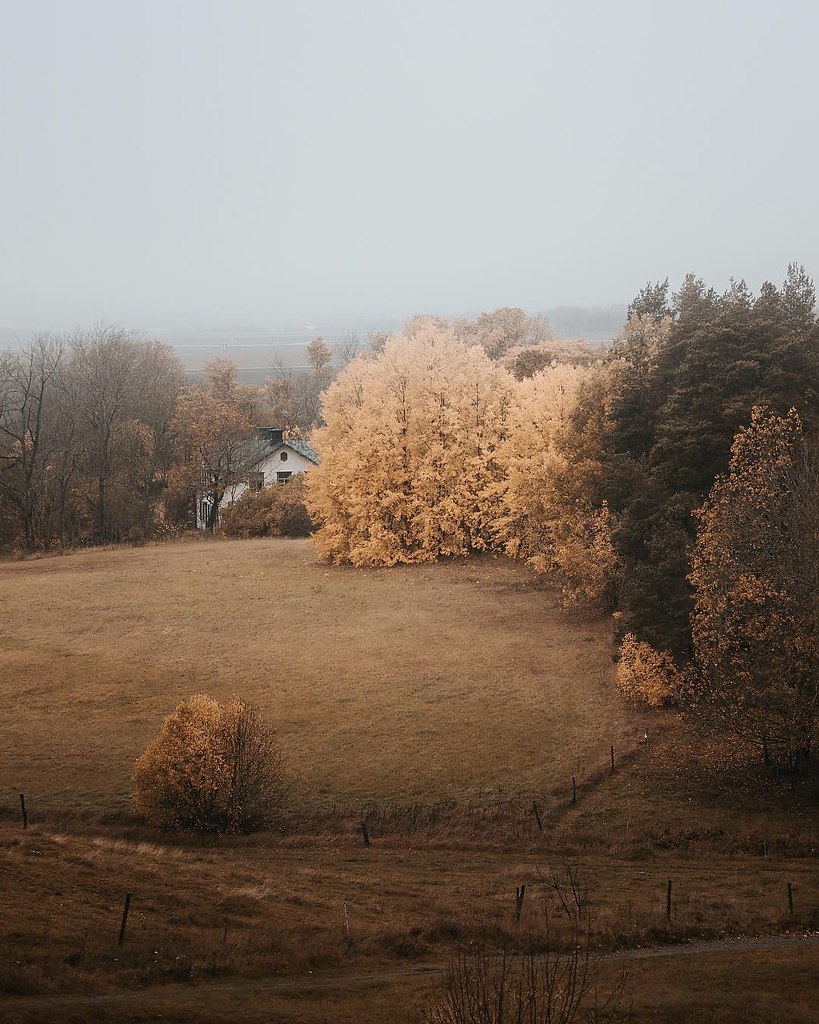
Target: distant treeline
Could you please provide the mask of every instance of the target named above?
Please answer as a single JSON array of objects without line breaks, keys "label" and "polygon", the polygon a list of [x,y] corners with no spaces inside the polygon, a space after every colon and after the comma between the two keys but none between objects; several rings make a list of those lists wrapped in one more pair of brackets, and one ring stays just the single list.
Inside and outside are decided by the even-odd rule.
[{"label": "distant treeline", "polygon": [[627,305],[609,305],[592,307],[580,306],[560,306],[544,310],[543,315],[549,322],[557,337],[584,339],[590,341],[604,341],[613,339],[624,327],[627,317]]},{"label": "distant treeline", "polygon": [[[193,526],[195,492],[205,488],[216,500],[247,471],[260,425],[278,426],[293,436],[307,436],[325,421],[327,387],[346,365],[336,390],[352,378],[352,366],[368,366],[368,382],[392,344],[433,331],[465,351],[475,345],[492,367],[494,393],[509,396],[482,445],[492,456],[491,509],[482,513],[479,545],[500,546],[529,558],[536,567],[594,567],[581,553],[595,544],[598,560],[610,549],[612,579],[600,585],[642,638],[680,655],[690,646],[689,549],[695,535],[692,511],[702,504],[718,473],[726,472],[732,438],[758,404],[784,415],[795,406],[810,437],[817,419],[817,332],[813,285],[803,269],[792,265],[781,288],[767,283],[755,296],[739,281],[721,295],[691,274],[672,296],[667,281],[645,287],[627,309],[628,322],[609,348],[557,340],[549,320],[510,307],[455,321],[425,317],[409,322],[401,334],[350,335],[333,349],[317,338],[307,348],[309,371],[300,375],[280,364],[263,386],[241,385],[230,361],[213,360],[203,381],[187,383],[181,364],[169,347],[106,325],[68,337],[37,336],[29,346],[0,354],[0,543],[5,547],[35,548],[137,539]],[[416,425],[410,477],[400,488],[420,508],[415,490],[428,462],[440,467],[455,458],[457,431],[439,434],[434,448],[426,430]],[[442,406],[451,416],[462,401],[463,367],[439,368]],[[347,447],[373,444],[389,430],[362,423]],[[423,345],[409,346],[409,366],[431,358]],[[379,453],[362,451],[361,457],[377,476]],[[394,418],[410,414],[392,409],[389,388],[380,408]],[[615,324],[614,307],[590,322]],[[414,367],[405,386],[426,388]],[[412,416],[427,416],[418,397]],[[515,505],[526,491],[531,508]]]},{"label": "distant treeline", "polygon": [[[359,356],[381,352],[389,334],[371,334],[366,340],[350,334],[333,349],[318,337],[306,347],[307,372],[277,364],[262,385],[240,384],[237,367],[224,358],[210,361],[201,379],[191,382],[173,348],[115,326],[101,325],[69,336],[36,335],[30,343],[0,352],[0,549],[45,549],[51,547],[133,541],[194,527],[196,493],[204,489],[217,503],[228,487],[242,479],[259,450],[259,426],[276,426],[292,436],[306,436],[322,422],[321,396],[339,368]],[[503,309],[455,323],[460,334],[523,377],[555,361],[591,361],[595,350],[556,342],[545,318],[526,316],[520,309]]]}]

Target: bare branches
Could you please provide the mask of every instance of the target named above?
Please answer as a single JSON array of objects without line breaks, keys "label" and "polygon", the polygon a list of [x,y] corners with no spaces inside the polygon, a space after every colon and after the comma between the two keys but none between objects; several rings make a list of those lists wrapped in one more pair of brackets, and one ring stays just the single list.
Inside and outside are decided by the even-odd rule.
[{"label": "bare branches", "polygon": [[0,493],[17,508],[21,520],[25,545],[30,548],[35,542],[35,516],[43,485],[44,467],[53,438],[46,433],[55,383],[62,365],[64,346],[61,339],[40,334],[27,348],[0,355]]}]

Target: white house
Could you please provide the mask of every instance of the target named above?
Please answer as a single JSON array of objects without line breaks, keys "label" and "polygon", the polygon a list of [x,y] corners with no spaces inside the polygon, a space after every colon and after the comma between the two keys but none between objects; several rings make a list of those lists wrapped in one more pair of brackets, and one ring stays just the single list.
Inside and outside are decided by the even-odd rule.
[{"label": "white house", "polygon": [[[319,457],[306,440],[297,439],[283,439],[283,431],[275,428],[261,428],[260,433],[260,448],[255,449],[252,459],[244,468],[240,479],[227,489],[219,504],[220,511],[232,504],[248,490],[257,491],[270,484],[283,484],[299,473],[306,472],[319,462]],[[206,492],[200,492],[197,501],[197,528],[205,530],[212,505],[212,496]]]}]

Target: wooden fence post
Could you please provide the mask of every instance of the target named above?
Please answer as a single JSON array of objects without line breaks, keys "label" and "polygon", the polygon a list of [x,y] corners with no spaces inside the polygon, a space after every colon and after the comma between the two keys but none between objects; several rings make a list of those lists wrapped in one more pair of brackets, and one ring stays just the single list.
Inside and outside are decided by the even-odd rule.
[{"label": "wooden fence post", "polygon": [[573,775],[572,780],[572,805],[576,804],[577,790],[576,779]]},{"label": "wooden fence post", "polygon": [[516,887],[515,898],[515,922],[519,923],[521,916],[522,909],[526,888],[525,884]]},{"label": "wooden fence post", "polygon": [[668,880],[667,884],[666,907],[666,916],[670,921],[672,914],[672,881]]},{"label": "wooden fence post", "polygon": [[360,830],[362,834],[365,847],[369,847],[371,843],[368,828],[366,821],[362,821],[360,825]]},{"label": "wooden fence post", "polygon": [[118,940],[118,946],[121,946],[124,940],[127,922],[131,899],[131,893],[126,893],[126,894]]},{"label": "wooden fence post", "polygon": [[788,906],[790,915],[794,915],[793,891],[793,887],[791,882],[787,882],[787,886]]},{"label": "wooden fence post", "polygon": [[543,830],[542,820],[539,808],[537,802],[533,801],[533,812],[535,816],[539,831]]},{"label": "wooden fence post", "polygon": [[22,814],[23,828],[27,828],[28,820],[27,816],[27,812],[24,793],[20,793],[20,799]]},{"label": "wooden fence post", "polygon": [[613,744],[610,749],[611,768],[611,772],[614,773],[615,769],[615,760],[614,749]]}]

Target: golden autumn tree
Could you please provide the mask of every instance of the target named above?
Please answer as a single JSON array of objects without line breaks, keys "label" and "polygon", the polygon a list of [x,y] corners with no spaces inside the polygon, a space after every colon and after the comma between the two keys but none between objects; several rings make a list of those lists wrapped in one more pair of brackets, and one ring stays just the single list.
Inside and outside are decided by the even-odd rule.
[{"label": "golden autumn tree", "polygon": [[627,632],[623,638],[617,663],[616,680],[618,687],[625,696],[636,702],[658,707],[672,702],[677,699],[682,682],[682,677],[670,654],[664,651],[657,651],[648,644],[639,640],[632,632]]},{"label": "golden autumn tree", "polygon": [[750,425],[738,431],[732,449],[728,475],[718,479],[698,515],[699,529],[690,578],[696,593],[691,629],[700,677],[697,695],[700,705],[735,731],[759,742],[766,758],[782,754],[792,768],[801,769],[809,759],[814,746],[819,692],[819,479],[795,409],[782,417],[762,408],[754,408]]},{"label": "golden autumn tree", "polygon": [[508,554],[526,561],[536,572],[557,574],[566,605],[612,604],[620,564],[611,541],[611,516],[605,503],[597,500],[601,467],[592,419],[581,422],[578,405],[582,388],[588,385],[593,371],[573,365],[554,365],[518,383],[506,440],[501,453],[506,475],[501,512],[496,525],[497,540]]},{"label": "golden autumn tree", "polygon": [[253,706],[235,695],[222,705],[206,695],[197,695],[183,702],[165,720],[157,737],[135,763],[132,776],[135,808],[157,827],[200,832],[249,832],[274,823],[280,814],[285,794],[281,756],[271,729]]},{"label": "golden autumn tree", "polygon": [[308,509],[319,526],[315,539],[322,556],[332,561],[364,565],[385,565],[436,560],[440,555],[462,555],[491,545],[502,491],[503,469],[497,457],[505,436],[514,383],[508,372],[493,364],[482,349],[458,339],[446,323],[420,318],[410,322],[401,334],[387,340],[381,353],[355,359],[340,374],[324,395],[324,427],[313,435],[322,463],[309,474]]}]

